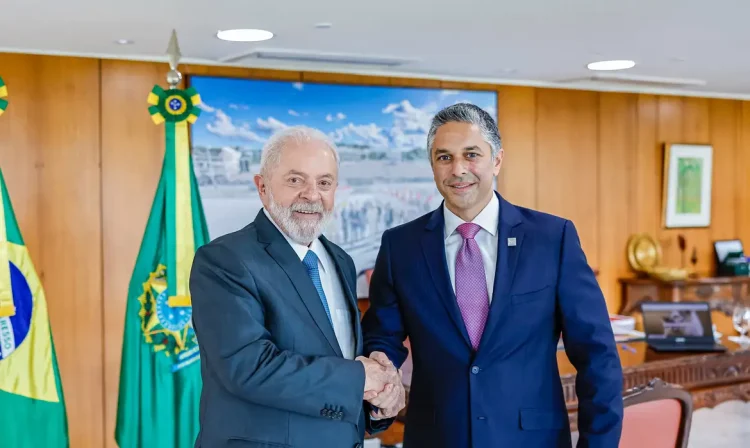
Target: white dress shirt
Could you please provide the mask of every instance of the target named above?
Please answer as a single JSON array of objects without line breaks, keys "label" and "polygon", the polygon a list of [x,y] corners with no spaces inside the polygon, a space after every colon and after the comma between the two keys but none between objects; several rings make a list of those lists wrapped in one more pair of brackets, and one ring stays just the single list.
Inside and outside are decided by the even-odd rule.
[{"label": "white dress shirt", "polygon": [[265,208],[264,212],[268,218],[282,234],[298,256],[301,262],[310,250],[314,252],[318,259],[319,274],[324,293],[326,297],[331,316],[336,337],[343,355],[347,359],[354,360],[355,346],[355,336],[351,318],[351,313],[345,293],[334,262],[319,239],[314,240],[309,247],[300,244],[289,238],[278,226]]},{"label": "white dress shirt", "polygon": [[[497,262],[499,203],[498,197],[494,193],[490,202],[475,218],[472,222],[482,227],[475,237],[481,252],[490,304],[492,298]],[[445,236],[445,249],[449,275],[454,292],[456,285],[455,278],[457,254],[463,243],[463,238],[457,231],[458,226],[466,222],[444,206]]]}]

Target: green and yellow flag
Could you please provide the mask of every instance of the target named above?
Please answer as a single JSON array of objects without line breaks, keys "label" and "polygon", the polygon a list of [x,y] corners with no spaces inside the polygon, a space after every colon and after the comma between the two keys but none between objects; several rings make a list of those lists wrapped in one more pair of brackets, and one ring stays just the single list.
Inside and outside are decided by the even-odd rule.
[{"label": "green and yellow flag", "polygon": [[199,114],[200,97],[194,89],[163,89],[156,85],[148,97],[149,111],[155,124],[165,124],[166,150],[160,179],[130,283],[127,301],[115,439],[121,448],[192,448],[198,432],[199,401],[201,386],[199,351],[191,322],[192,312],[189,289],[189,274],[196,249],[207,242],[209,238],[189,148],[188,123],[194,123]]},{"label": "green and yellow flag", "polygon": [[[45,447],[54,448],[69,446],[66,412],[60,378],[50,326],[44,290],[36,273],[16,220],[3,175],[0,169],[0,411],[0,447],[27,448]],[[7,108],[7,88],[0,78],[0,115]]]},{"label": "green and yellow flag", "polygon": [[8,101],[4,98],[6,98],[8,93],[7,88],[1,77],[0,80],[0,115],[2,115],[7,107],[8,103]]}]

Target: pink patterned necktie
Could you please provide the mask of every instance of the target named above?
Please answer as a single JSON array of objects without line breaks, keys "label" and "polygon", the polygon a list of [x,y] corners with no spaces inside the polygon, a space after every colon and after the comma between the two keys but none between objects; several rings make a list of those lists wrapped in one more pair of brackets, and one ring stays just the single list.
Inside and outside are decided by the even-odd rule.
[{"label": "pink patterned necktie", "polygon": [[489,312],[489,298],[486,281],[485,271],[480,250],[478,245],[474,238],[480,229],[479,225],[472,223],[465,223],[458,226],[457,230],[464,240],[457,254],[455,274],[456,297],[472,345],[475,350],[478,348]]}]

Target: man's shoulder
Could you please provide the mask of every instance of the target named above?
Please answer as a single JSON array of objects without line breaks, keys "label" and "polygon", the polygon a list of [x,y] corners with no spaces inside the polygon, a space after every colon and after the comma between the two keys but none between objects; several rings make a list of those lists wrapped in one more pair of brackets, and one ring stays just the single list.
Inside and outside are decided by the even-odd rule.
[{"label": "man's shoulder", "polygon": [[521,206],[511,204],[517,212],[524,229],[524,233],[528,236],[533,236],[539,239],[557,243],[563,238],[566,226],[572,226],[572,222],[564,217],[541,211]]},{"label": "man's shoulder", "polygon": [[562,229],[568,220],[564,217],[541,211],[519,206],[515,206],[521,215],[524,222],[540,228],[547,228]]},{"label": "man's shoulder", "polygon": [[196,257],[201,253],[216,253],[229,252],[238,255],[252,251],[253,247],[258,246],[256,225],[252,223],[243,228],[220,236],[201,246],[196,252]]},{"label": "man's shoulder", "polygon": [[405,239],[410,239],[416,234],[424,231],[434,213],[439,213],[439,209],[437,210],[433,210],[415,219],[388,229],[384,231],[384,238]]}]

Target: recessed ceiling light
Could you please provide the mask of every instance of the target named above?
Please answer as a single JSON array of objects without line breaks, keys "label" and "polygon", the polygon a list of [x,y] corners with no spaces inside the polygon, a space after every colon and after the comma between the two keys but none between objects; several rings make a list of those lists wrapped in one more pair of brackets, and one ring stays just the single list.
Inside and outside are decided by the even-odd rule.
[{"label": "recessed ceiling light", "polygon": [[114,42],[120,45],[129,45],[134,43],[132,40],[128,39],[119,39]]},{"label": "recessed ceiling light", "polygon": [[315,23],[315,28],[322,29],[328,29],[332,27],[333,26],[332,23],[328,22],[321,22],[316,24]]},{"label": "recessed ceiling light", "polygon": [[251,42],[264,41],[272,38],[275,35],[269,31],[257,29],[233,29],[229,30],[224,30],[217,32],[217,37],[222,40],[236,42]]},{"label": "recessed ceiling light", "polygon": [[591,70],[602,71],[620,70],[627,69],[631,68],[635,66],[635,62],[631,60],[611,60],[607,61],[601,61],[589,63],[586,67]]}]

